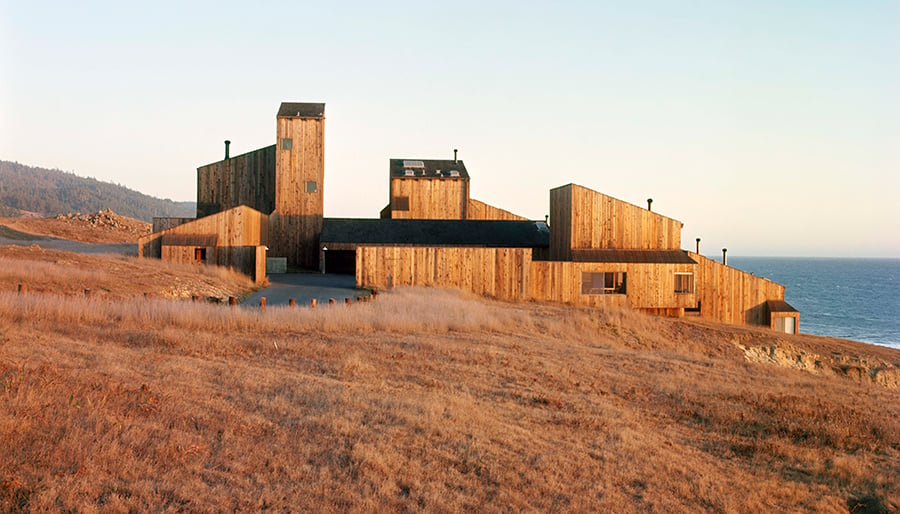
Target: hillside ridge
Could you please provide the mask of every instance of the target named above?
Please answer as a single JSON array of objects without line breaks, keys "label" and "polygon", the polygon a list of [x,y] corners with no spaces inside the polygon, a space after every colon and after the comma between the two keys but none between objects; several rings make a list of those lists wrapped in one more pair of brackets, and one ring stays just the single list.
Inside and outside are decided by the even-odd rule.
[{"label": "hillside ridge", "polygon": [[52,217],[61,214],[97,212],[108,208],[121,215],[149,222],[156,216],[194,217],[197,205],[193,202],[178,202],[168,199],[160,199],[123,186],[59,170],[38,167],[0,159],[0,216],[13,217],[32,215]]}]

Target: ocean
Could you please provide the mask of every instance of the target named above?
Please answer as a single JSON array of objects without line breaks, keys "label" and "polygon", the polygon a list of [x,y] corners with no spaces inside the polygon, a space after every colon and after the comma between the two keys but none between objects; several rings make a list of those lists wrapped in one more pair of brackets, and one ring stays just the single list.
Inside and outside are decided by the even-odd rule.
[{"label": "ocean", "polygon": [[729,257],[728,264],[739,269],[767,278],[786,286],[785,300],[800,312],[800,332],[849,339],[900,348],[900,259],[856,258],[792,258],[770,257]]}]

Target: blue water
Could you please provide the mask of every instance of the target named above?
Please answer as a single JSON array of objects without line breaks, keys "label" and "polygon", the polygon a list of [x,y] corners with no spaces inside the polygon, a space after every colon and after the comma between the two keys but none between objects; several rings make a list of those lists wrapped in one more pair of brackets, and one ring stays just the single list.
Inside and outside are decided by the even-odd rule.
[{"label": "blue water", "polygon": [[900,259],[802,258],[756,257],[728,257],[728,264],[737,268],[772,280],[786,286],[785,300],[800,312],[800,332],[844,338],[900,348]]}]

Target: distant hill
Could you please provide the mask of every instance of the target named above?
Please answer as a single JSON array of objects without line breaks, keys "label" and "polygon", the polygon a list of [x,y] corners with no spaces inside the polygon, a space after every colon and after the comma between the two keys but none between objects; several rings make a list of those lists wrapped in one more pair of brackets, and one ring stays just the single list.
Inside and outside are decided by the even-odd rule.
[{"label": "distant hill", "polygon": [[79,212],[84,213],[95,212],[109,208],[118,214],[150,222],[153,216],[192,217],[196,215],[196,204],[192,202],[176,202],[166,199],[159,199],[116,184],[78,176],[72,173],[24,165],[19,163],[0,160],[0,216],[12,217],[31,212],[46,216]]}]

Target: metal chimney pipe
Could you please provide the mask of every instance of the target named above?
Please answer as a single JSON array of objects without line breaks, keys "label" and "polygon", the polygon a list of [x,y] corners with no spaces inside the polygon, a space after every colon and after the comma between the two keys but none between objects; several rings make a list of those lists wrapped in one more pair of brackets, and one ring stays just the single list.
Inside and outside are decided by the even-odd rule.
[{"label": "metal chimney pipe", "polygon": [[456,149],[453,150],[454,154],[454,163],[456,163],[458,162],[457,155],[458,150]]},{"label": "metal chimney pipe", "polygon": [[545,216],[545,223],[548,227],[549,225],[549,216],[547,213]]},{"label": "metal chimney pipe", "polygon": [[727,265],[727,248],[723,248],[722,250],[723,256],[723,264],[726,265]]},{"label": "metal chimney pipe", "polygon": [[652,204],[653,200],[652,198],[648,198],[647,200],[648,206],[648,211],[652,211]]},{"label": "metal chimney pipe", "polygon": [[696,252],[694,253],[700,254],[700,244],[701,238],[697,237],[699,238],[696,238]]},{"label": "metal chimney pipe", "polygon": [[224,157],[226,160],[229,159],[229,152],[230,140],[226,140],[224,141],[225,145],[225,157]]}]

